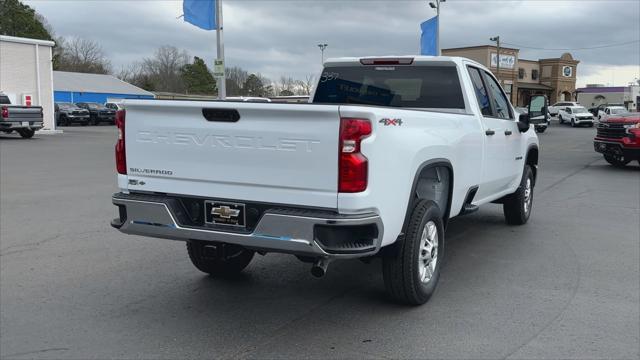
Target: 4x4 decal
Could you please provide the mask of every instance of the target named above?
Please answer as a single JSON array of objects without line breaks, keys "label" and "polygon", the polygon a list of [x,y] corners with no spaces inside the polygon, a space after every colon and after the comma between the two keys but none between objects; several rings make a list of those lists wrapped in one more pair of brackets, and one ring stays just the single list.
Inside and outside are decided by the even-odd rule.
[{"label": "4x4 decal", "polygon": [[401,126],[403,122],[402,119],[398,119],[384,118],[379,121],[379,122],[385,126]]}]

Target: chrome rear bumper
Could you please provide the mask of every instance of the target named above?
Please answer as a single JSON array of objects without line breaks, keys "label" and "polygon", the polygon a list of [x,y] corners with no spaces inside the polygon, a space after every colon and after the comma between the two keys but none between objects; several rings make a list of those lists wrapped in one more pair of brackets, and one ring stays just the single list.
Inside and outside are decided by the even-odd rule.
[{"label": "chrome rear bumper", "polygon": [[[118,193],[113,196],[112,201],[120,209],[120,217],[113,220],[110,224],[125,234],[138,235],[184,241],[191,240],[198,240],[241,245],[247,248],[269,252],[289,253],[302,256],[340,258],[353,258],[373,255],[379,251],[383,233],[383,225],[379,215],[372,213],[353,215],[335,215],[307,210],[293,211],[285,211],[278,209],[265,211],[253,230],[249,232],[226,231],[199,226],[190,226],[181,224],[174,200],[157,196],[133,195]],[[317,238],[317,226],[341,229],[355,229],[359,226],[368,226],[375,227],[374,237],[369,240],[370,244],[363,248],[335,252],[326,248]]]}]

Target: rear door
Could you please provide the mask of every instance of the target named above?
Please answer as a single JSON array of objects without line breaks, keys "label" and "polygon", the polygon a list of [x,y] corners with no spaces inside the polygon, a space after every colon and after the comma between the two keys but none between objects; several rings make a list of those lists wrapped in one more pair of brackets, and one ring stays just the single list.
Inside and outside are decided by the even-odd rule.
[{"label": "rear door", "polygon": [[160,101],[128,100],[125,104],[126,114],[126,153],[130,190],[148,191],[198,196],[238,201],[245,200],[326,208],[336,208],[337,202],[339,111],[338,106],[301,104],[286,104],[222,102]]},{"label": "rear door", "polygon": [[490,197],[504,190],[513,179],[517,152],[513,152],[519,144],[520,136],[513,112],[506,97],[495,80],[483,70],[472,66],[468,66],[469,74],[473,84],[480,109],[485,139],[484,144],[485,148],[482,175],[482,181],[476,197],[478,200]]}]

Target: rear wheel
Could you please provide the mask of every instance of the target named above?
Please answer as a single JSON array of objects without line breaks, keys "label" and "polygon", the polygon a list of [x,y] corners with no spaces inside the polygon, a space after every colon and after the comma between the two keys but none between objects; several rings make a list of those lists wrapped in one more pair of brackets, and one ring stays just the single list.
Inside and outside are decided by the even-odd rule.
[{"label": "rear wheel", "polygon": [[521,183],[517,190],[512,194],[506,197],[503,203],[503,212],[507,223],[511,225],[522,225],[526,223],[530,216],[532,208],[533,198],[534,181],[532,169],[529,165],[526,165],[523,172]]},{"label": "rear wheel", "polygon": [[217,277],[224,277],[236,275],[249,265],[254,255],[254,252],[237,245],[213,243],[192,240],[187,242],[187,248],[190,259],[194,266],[201,271]]},{"label": "rear wheel", "polygon": [[625,167],[631,160],[627,159],[622,155],[604,155],[605,160],[610,164],[616,167]]},{"label": "rear wheel", "polygon": [[420,200],[413,209],[406,234],[403,240],[390,249],[391,253],[383,258],[383,277],[387,293],[395,300],[404,304],[419,305],[428,301],[435,291],[439,278],[441,266],[444,254],[444,230],[441,210],[436,203],[430,200]]},{"label": "rear wheel", "polygon": [[35,130],[31,129],[21,129],[17,131],[22,138],[24,138],[28,139],[33,137],[35,133]]}]

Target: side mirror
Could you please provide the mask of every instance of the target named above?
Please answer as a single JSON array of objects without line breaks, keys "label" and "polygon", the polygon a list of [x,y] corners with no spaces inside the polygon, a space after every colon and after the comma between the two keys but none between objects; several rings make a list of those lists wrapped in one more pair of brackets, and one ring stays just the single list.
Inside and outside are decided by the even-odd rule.
[{"label": "side mirror", "polygon": [[542,95],[532,96],[528,109],[528,122],[531,124],[542,124],[548,122],[548,102],[546,96]]},{"label": "side mirror", "polygon": [[521,132],[525,132],[529,130],[530,126],[530,121],[529,114],[520,114],[517,122],[518,130]]}]

